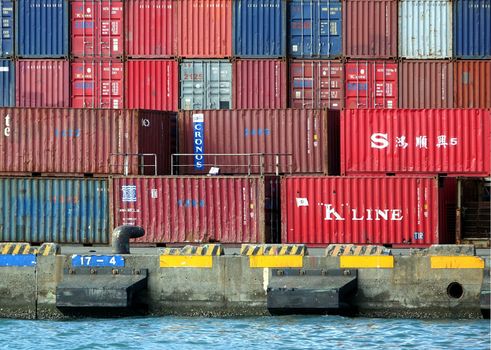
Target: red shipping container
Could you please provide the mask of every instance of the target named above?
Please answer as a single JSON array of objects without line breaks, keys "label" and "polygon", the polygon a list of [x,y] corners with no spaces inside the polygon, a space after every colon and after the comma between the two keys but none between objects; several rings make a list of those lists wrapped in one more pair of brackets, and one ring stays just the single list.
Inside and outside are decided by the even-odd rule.
[{"label": "red shipping container", "polygon": [[133,109],[144,109],[159,110],[178,111],[178,105],[179,92],[178,83],[178,65],[177,61],[171,60],[131,60],[126,62],[125,73],[126,73],[125,88],[125,96],[126,108]]},{"label": "red shipping container", "polygon": [[123,56],[123,2],[110,0],[88,1],[71,1],[71,52],[73,56],[78,57],[96,56],[115,57]]},{"label": "red shipping container", "polygon": [[454,108],[453,99],[453,62],[448,61],[428,60],[405,60],[399,63],[399,108]]},{"label": "red shipping container", "polygon": [[15,62],[16,72],[16,106],[21,107],[68,107],[70,102],[69,91],[69,65],[68,61],[62,60],[19,60]]},{"label": "red shipping container", "polygon": [[398,69],[397,64],[393,61],[352,61],[347,63],[345,68],[346,84],[345,97],[345,108],[351,109],[356,108],[397,108],[398,104]]},{"label": "red shipping container", "polygon": [[342,2],[343,4],[343,45],[346,57],[353,58],[396,58],[398,55],[398,48],[397,44],[398,34],[398,18],[397,16],[398,4],[397,0],[346,0]]},{"label": "red shipping container", "polygon": [[287,107],[287,65],[285,61],[279,60],[236,60],[233,64],[233,106],[237,109],[261,109],[266,108],[271,109]]},{"label": "red shipping container", "polygon": [[136,58],[156,58],[173,57],[177,56],[177,2],[176,0],[125,0],[125,24],[126,56]]},{"label": "red shipping container", "polygon": [[454,71],[454,95],[455,107],[460,108],[491,108],[491,60],[484,60],[482,61],[457,61],[453,63]]},{"label": "red shipping container", "polygon": [[232,56],[232,0],[178,0],[178,56],[186,58],[227,58]]},{"label": "red shipping container", "polygon": [[317,60],[297,60],[290,63],[290,99],[291,107],[296,108],[327,108],[339,110],[343,108],[344,104],[344,73],[343,64],[339,61]]},{"label": "red shipping container", "polygon": [[405,174],[441,174],[471,176],[489,176],[491,172],[491,117],[489,109],[438,109],[420,110],[406,109],[384,110],[358,110],[343,110],[341,121],[341,174],[384,174],[388,173]]},{"label": "red shipping container", "polygon": [[[98,109],[48,108],[1,108],[0,112],[3,117],[3,132],[0,137],[0,173],[17,175],[37,173],[60,176],[64,174],[79,175],[90,174],[97,175],[120,174],[155,174],[154,156],[139,157],[133,156],[125,157],[111,154],[156,154],[157,174],[165,175],[170,173],[170,117],[175,113],[168,113],[151,111]],[[143,164],[149,167],[139,167]]]},{"label": "red shipping container", "polygon": [[266,208],[265,204],[270,202],[275,194],[274,190],[279,182],[268,178],[250,177],[113,177],[112,194],[112,214],[114,227],[126,224],[137,225],[145,228],[145,236],[134,241],[142,243],[206,243],[210,242],[229,243],[262,243],[271,242],[275,235],[271,217],[277,215],[278,208]]},{"label": "red shipping container", "polygon": [[[261,172],[270,174],[283,173],[306,173],[339,174],[339,111],[287,109],[265,110],[247,110],[223,110],[185,111],[180,113],[178,124],[180,153],[191,155],[178,158],[179,174],[206,174],[212,166],[218,167],[223,174],[261,174]],[[206,154],[265,154],[263,159],[264,167],[260,166],[261,156],[206,156]]]},{"label": "red shipping container", "polygon": [[365,244],[392,244],[423,245],[451,243],[452,237],[446,234],[444,217],[443,193],[436,178],[395,177],[286,177],[281,180],[281,199],[282,243],[301,243],[313,245],[324,245],[336,243]]},{"label": "red shipping container", "polygon": [[119,109],[123,108],[123,100],[124,64],[119,60],[102,60],[76,60],[71,62],[71,71],[72,91],[71,106],[77,108],[108,108]]}]

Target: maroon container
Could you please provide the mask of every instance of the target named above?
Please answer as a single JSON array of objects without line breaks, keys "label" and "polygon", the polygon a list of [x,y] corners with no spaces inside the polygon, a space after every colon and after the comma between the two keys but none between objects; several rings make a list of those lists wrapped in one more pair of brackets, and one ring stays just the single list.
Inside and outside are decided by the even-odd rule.
[{"label": "maroon container", "polygon": [[399,63],[399,108],[454,108],[453,97],[453,62],[441,60],[408,60]]},{"label": "maroon container", "polygon": [[[0,112],[3,117],[4,132],[0,135],[0,174],[39,174],[60,176],[64,174],[79,175],[89,174],[96,175],[121,174],[155,174],[155,161],[153,156],[146,156],[143,160],[139,157],[133,156],[126,157],[110,154],[137,154],[148,153],[156,155],[157,167],[157,174],[169,174],[170,164],[170,118],[173,113],[132,110],[48,108],[1,108]],[[153,165],[142,168],[140,164]]]},{"label": "maroon container", "polygon": [[233,106],[237,109],[262,109],[287,108],[287,65],[285,61],[279,60],[236,60],[233,64]]},{"label": "maroon container", "polygon": [[398,21],[397,14],[397,10],[398,4],[397,0],[345,0],[343,3],[343,43],[345,56],[351,58],[396,58],[398,49],[397,42],[398,32],[397,25]]},{"label": "maroon container", "polygon": [[70,102],[69,91],[69,65],[68,61],[62,60],[19,60],[15,62],[16,72],[16,106],[21,107],[68,107]]},{"label": "maroon container", "polygon": [[460,108],[491,108],[491,60],[484,60],[482,61],[457,61],[453,63],[454,71],[454,99],[455,107]]},{"label": "maroon container", "polygon": [[343,108],[344,104],[344,70],[343,65],[340,61],[318,60],[295,60],[290,63],[290,103],[292,108],[327,108],[339,110]]}]

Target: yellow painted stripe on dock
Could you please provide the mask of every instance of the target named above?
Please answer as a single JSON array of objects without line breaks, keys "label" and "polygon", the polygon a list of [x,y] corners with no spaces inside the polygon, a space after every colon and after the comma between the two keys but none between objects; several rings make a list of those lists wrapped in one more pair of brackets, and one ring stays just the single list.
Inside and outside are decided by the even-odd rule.
[{"label": "yellow painted stripe on dock", "polygon": [[303,256],[297,255],[274,255],[270,256],[262,255],[249,256],[250,268],[279,268],[283,267],[288,268],[288,267],[295,268],[299,268],[303,267]]},{"label": "yellow painted stripe on dock", "polygon": [[484,260],[478,257],[472,256],[430,256],[431,264],[431,268],[436,269],[484,269]]},{"label": "yellow painted stripe on dock", "polygon": [[394,256],[340,256],[340,268],[394,268]]},{"label": "yellow painted stripe on dock", "polygon": [[190,256],[168,255],[160,255],[160,267],[163,268],[212,268],[213,264],[213,256]]}]

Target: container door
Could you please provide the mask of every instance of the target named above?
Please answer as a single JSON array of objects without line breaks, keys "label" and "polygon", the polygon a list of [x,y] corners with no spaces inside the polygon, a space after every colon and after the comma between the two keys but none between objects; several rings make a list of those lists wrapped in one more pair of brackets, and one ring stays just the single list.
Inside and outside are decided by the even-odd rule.
[{"label": "container door", "polygon": [[313,23],[316,23],[313,17],[313,7],[311,2],[307,2],[303,0],[298,0],[290,3],[290,29],[290,52],[293,57],[313,57],[314,55],[313,49],[314,43]]},{"label": "container door", "polygon": [[71,68],[72,90],[71,106],[75,108],[98,108],[99,104],[97,100],[96,91],[96,70],[97,66],[94,61],[80,61],[78,62],[71,62]]},{"label": "container door", "polygon": [[72,45],[71,49],[72,55],[79,57],[92,56],[94,55],[97,39],[95,38],[96,32],[96,10],[97,8],[94,1],[76,1],[71,3],[71,11]]},{"label": "container door", "polygon": [[370,92],[374,94],[373,100],[373,106],[369,106],[372,108],[397,108],[398,91],[397,86],[398,81],[397,64],[395,63],[387,63],[377,63],[373,65],[374,76],[373,83],[374,85]]},{"label": "container door", "polygon": [[205,77],[206,81],[206,109],[231,109],[231,101],[232,83],[231,85],[232,70],[231,63],[219,61],[220,62],[211,62],[207,63],[207,73]]},{"label": "container door", "polygon": [[99,72],[100,76],[100,89],[99,91],[101,102],[100,108],[106,108],[119,109],[123,108],[123,98],[124,94],[123,89],[123,62],[118,62],[108,61],[100,64]]},{"label": "container door", "polygon": [[369,66],[368,62],[358,62],[354,63],[346,63],[346,102],[345,106],[349,109],[366,108],[370,108],[369,99],[369,95],[368,91],[369,87]]},{"label": "container door", "polygon": [[204,97],[205,90],[204,79],[204,62],[200,61],[186,61],[181,64],[181,104],[180,108],[185,110],[206,109]]},{"label": "container door", "polygon": [[14,28],[13,23],[14,23],[13,19],[14,15],[13,8],[13,1],[8,1],[2,0],[0,2],[0,6],[2,25],[2,32],[0,36],[0,57],[10,57],[14,55],[13,48],[14,48],[13,41],[13,32]]},{"label": "container door", "polygon": [[318,23],[318,33],[316,33],[317,40],[316,41],[317,48],[314,48],[317,55],[324,57],[334,57],[341,56],[342,52],[342,22],[341,3],[338,1],[331,1],[330,0],[320,2],[316,7],[317,17],[314,23]]},{"label": "container door", "polygon": [[0,107],[11,107],[15,106],[15,69],[13,61],[9,60],[0,60]]}]

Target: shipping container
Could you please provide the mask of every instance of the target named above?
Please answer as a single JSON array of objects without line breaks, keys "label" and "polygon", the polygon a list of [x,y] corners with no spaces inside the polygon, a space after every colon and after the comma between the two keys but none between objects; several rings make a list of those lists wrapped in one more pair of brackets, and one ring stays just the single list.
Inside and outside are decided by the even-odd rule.
[{"label": "shipping container", "polygon": [[352,175],[365,174],[434,174],[476,176],[491,176],[491,114],[489,110],[481,109],[425,109],[363,110],[343,110],[341,120],[341,164],[342,174]]},{"label": "shipping container", "polygon": [[348,61],[345,66],[345,80],[346,84],[345,95],[345,107],[349,109],[356,108],[397,108],[398,104],[398,64],[394,61]]},{"label": "shipping container", "polygon": [[16,0],[15,15],[15,28],[16,56],[24,58],[56,58],[67,57],[69,52],[69,27],[68,0]]},{"label": "shipping container", "polygon": [[12,57],[14,54],[14,2],[9,0],[2,0],[0,3],[0,17],[2,25],[2,29],[0,37],[0,57]]},{"label": "shipping container", "polygon": [[45,242],[91,244],[107,244],[109,240],[109,215],[108,182],[104,179],[26,178],[0,178],[0,242],[27,242],[39,244]]},{"label": "shipping container", "polygon": [[453,76],[454,80],[454,99],[455,107],[460,108],[491,108],[491,60],[457,61],[453,63],[454,72]]},{"label": "shipping container", "polygon": [[287,63],[283,60],[237,60],[232,63],[233,71],[233,106],[237,109],[262,109],[287,108]]},{"label": "shipping container", "polygon": [[125,24],[126,56],[136,58],[152,58],[177,57],[177,20],[178,16],[177,1],[173,0],[125,0]]},{"label": "shipping container", "polygon": [[286,56],[286,0],[235,0],[233,11],[233,38],[234,56],[241,57],[277,58]]},{"label": "shipping container", "polygon": [[343,34],[344,56],[351,58],[397,58],[397,0],[345,0],[343,3]]},{"label": "shipping container", "polygon": [[71,55],[77,57],[121,57],[123,54],[123,2],[111,0],[80,0],[71,2]]},{"label": "shipping container", "polygon": [[340,57],[342,54],[342,6],[340,0],[292,0],[288,2],[289,18],[289,52],[292,57],[299,58],[329,58]]},{"label": "shipping container", "polygon": [[268,243],[278,236],[277,227],[270,225],[272,217],[279,214],[276,208],[266,208],[266,203],[271,203],[272,198],[267,198],[268,193],[275,195],[278,181],[268,181],[267,177],[118,177],[113,179],[112,192],[112,214],[114,227],[125,224],[141,226],[145,229],[145,236],[134,241],[141,243],[202,243],[215,242],[224,244],[231,243]]},{"label": "shipping container", "polygon": [[124,88],[124,66],[123,62],[119,60],[103,59],[78,59],[71,62],[71,107],[78,108],[109,108],[118,109],[123,108]]},{"label": "shipping container", "polygon": [[453,63],[448,61],[428,60],[419,60],[407,61],[405,60],[399,63],[399,108],[417,108],[421,109],[440,108],[453,108]]},{"label": "shipping container", "polygon": [[10,60],[0,60],[0,107],[6,107],[15,106],[15,70],[14,61]]},{"label": "shipping container", "polygon": [[344,74],[343,63],[339,61],[317,60],[296,60],[290,62],[290,104],[292,108],[326,108],[340,110],[344,105]]},{"label": "shipping container", "polygon": [[133,109],[145,109],[174,111],[178,111],[178,63],[174,60],[130,60],[125,63],[125,71],[126,75],[125,84],[126,108]]},{"label": "shipping container", "polygon": [[436,178],[428,177],[284,177],[281,182],[281,191],[282,243],[302,243],[310,245],[325,245],[338,243],[400,245],[425,245],[451,243],[453,239],[446,233],[444,217],[443,192],[439,187],[439,182]]},{"label": "shipping container", "polygon": [[178,8],[178,56],[186,58],[228,58],[232,56],[232,10],[233,2],[229,0],[177,0]]},{"label": "shipping container", "polygon": [[491,2],[488,0],[453,0],[453,42],[454,56],[460,58],[476,59],[481,58],[491,58]]},{"label": "shipping container", "polygon": [[24,174],[29,175],[35,174],[60,176],[64,174],[77,175],[92,175],[97,176],[113,174],[148,175],[167,175],[170,171],[170,118],[174,113],[166,112],[131,110],[56,108],[0,108],[4,131],[0,136],[0,173],[16,175]]},{"label": "shipping container", "polygon": [[180,108],[184,110],[209,109],[227,109],[232,108],[232,65],[229,61],[223,60],[183,60],[180,66]]},{"label": "shipping container", "polygon": [[17,107],[68,107],[70,103],[69,86],[69,62],[65,60],[19,60],[15,62],[16,70],[15,75],[16,83],[15,94]]},{"label": "shipping container", "polygon": [[399,56],[403,58],[424,59],[435,59],[448,58],[452,57],[452,0],[399,0]]},{"label": "shipping container", "polygon": [[[243,110],[231,110],[180,112],[178,126],[179,134],[179,152],[189,156],[179,156],[177,169],[180,174],[207,174],[213,167],[218,168],[220,174],[259,174],[304,173],[339,174],[339,111],[290,109],[245,109]],[[206,154],[223,154],[216,156]]]}]

